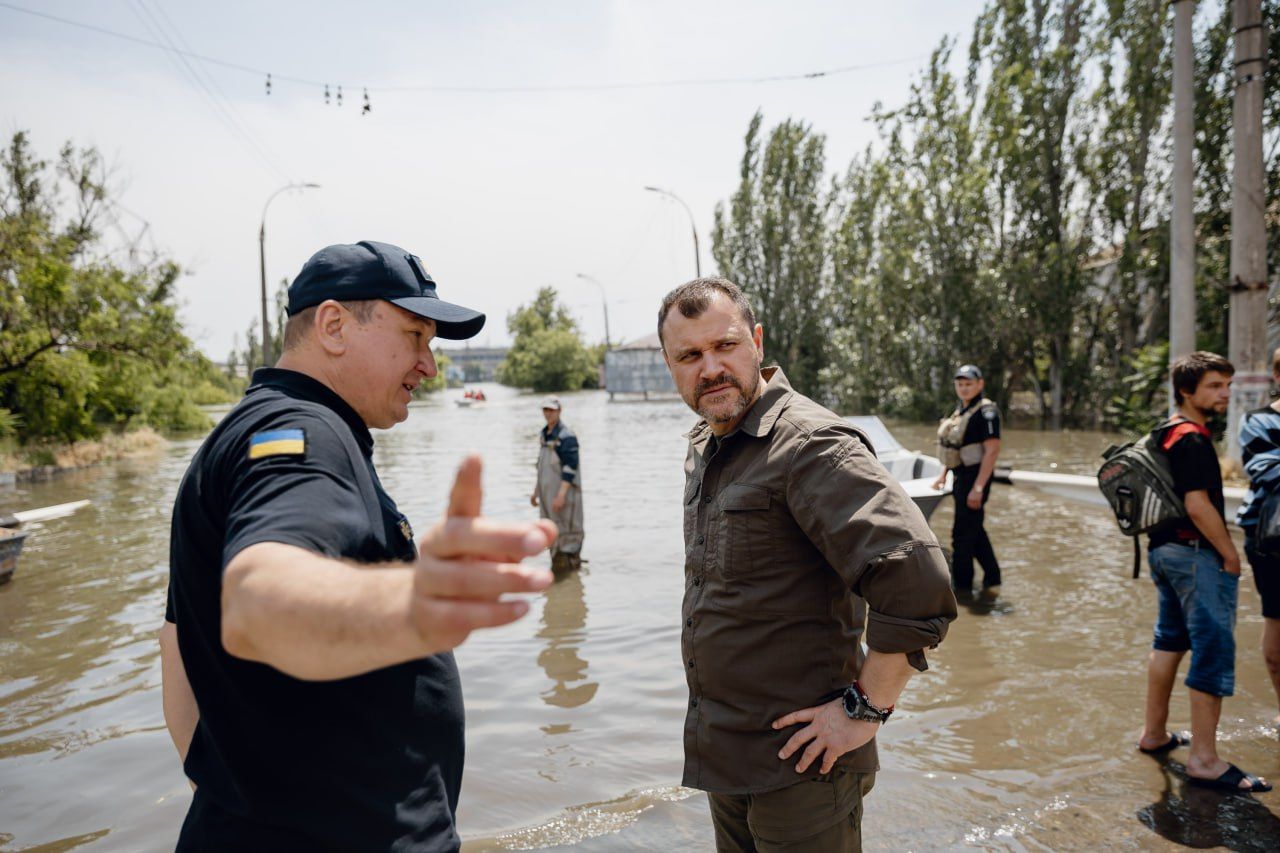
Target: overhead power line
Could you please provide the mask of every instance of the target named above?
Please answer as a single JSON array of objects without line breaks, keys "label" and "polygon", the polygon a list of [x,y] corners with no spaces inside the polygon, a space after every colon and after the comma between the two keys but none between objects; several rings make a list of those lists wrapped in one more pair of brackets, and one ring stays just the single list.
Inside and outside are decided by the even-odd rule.
[{"label": "overhead power line", "polygon": [[[190,51],[182,49],[189,47],[178,29],[157,4],[158,13],[164,17],[166,23],[162,23],[144,0],[134,0],[133,8],[140,21],[151,33],[162,40],[162,46],[173,60],[180,73],[187,77],[199,94],[203,96],[212,109],[214,117],[255,156],[259,159],[268,170],[287,181],[293,181],[266,146],[253,133],[244,119],[213,77],[188,59]],[[175,36],[183,44],[181,49],[174,40]]]},{"label": "overhead power line", "polygon": [[[435,84],[389,85],[360,84],[347,86],[351,91],[360,88],[368,92],[397,93],[420,92],[493,94],[516,93],[553,93],[757,84],[816,80],[850,73],[915,63],[924,60],[922,55],[806,72],[759,76],[708,78],[694,78],[642,81],[590,83],[500,85],[449,85]],[[237,63],[187,50],[181,50],[163,43],[43,12],[0,0],[0,7],[149,47],[170,51],[182,56],[232,70],[267,78],[267,92],[271,91],[273,83],[286,82],[324,90],[335,85],[332,81],[315,80]]]}]

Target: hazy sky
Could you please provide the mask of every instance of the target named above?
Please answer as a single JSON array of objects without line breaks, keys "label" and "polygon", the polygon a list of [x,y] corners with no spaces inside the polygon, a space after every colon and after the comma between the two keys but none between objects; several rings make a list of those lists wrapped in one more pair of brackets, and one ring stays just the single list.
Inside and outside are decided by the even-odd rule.
[{"label": "hazy sky", "polygon": [[[734,191],[746,125],[759,108],[769,126],[791,116],[827,135],[829,170],[840,171],[876,134],[866,119],[875,101],[896,106],[942,36],[955,36],[962,55],[982,0],[643,2],[245,2],[196,3],[147,0],[3,0],[0,16],[0,131],[29,130],[38,153],[51,158],[64,140],[97,147],[109,158],[123,208],[122,227],[158,248],[188,269],[179,290],[188,330],[204,350],[220,361],[259,310],[258,227],[266,197],[289,181],[318,182],[322,189],[283,194],[272,203],[267,224],[267,273],[272,289],[324,244],[369,239],[396,243],[422,256],[445,298],[487,311],[490,322],[475,343],[506,344],[505,315],[544,285],[555,285],[592,341],[604,339],[600,292],[575,274],[586,273],[605,283],[614,342],[651,334],[658,301],[668,289],[693,276],[692,240],[685,210],[642,188],[650,183],[676,191],[692,208],[702,242],[703,272],[714,271],[709,245],[714,206]],[[551,87],[786,75],[911,60],[807,81],[549,92],[446,92],[421,87]],[[163,32],[183,49],[275,75],[270,97],[261,76],[189,58],[190,69],[170,52],[15,11],[20,6],[156,42]],[[344,106],[325,105],[322,88],[280,80],[284,76],[343,85]],[[373,111],[361,116],[361,89],[368,86]],[[190,78],[198,73],[211,95]]]}]

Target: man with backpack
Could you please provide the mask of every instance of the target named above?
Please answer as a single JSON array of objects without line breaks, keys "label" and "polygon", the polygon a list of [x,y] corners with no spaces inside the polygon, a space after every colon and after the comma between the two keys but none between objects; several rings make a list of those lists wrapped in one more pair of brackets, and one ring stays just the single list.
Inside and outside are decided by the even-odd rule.
[{"label": "man with backpack", "polygon": [[[1173,417],[1156,428],[1155,436],[1172,469],[1174,489],[1187,511],[1184,519],[1150,532],[1148,562],[1160,600],[1149,663],[1145,727],[1137,748],[1148,754],[1159,754],[1190,744],[1187,774],[1191,784],[1230,790],[1268,791],[1272,788],[1265,780],[1246,774],[1217,755],[1216,732],[1223,697],[1232,695],[1234,687],[1234,633],[1241,561],[1225,525],[1222,474],[1207,424],[1210,417],[1227,412],[1234,366],[1214,353],[1196,352],[1175,359],[1170,374],[1177,410]],[[1167,731],[1169,700],[1181,660],[1189,649],[1192,661],[1185,681],[1189,691],[1192,727],[1191,736]]]}]

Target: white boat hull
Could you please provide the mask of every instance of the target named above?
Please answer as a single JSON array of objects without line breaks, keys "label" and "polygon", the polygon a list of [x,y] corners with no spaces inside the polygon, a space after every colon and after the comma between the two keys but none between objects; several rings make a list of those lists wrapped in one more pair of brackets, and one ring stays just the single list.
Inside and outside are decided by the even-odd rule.
[{"label": "white boat hull", "polygon": [[[1016,487],[1033,489],[1067,499],[1096,506],[1107,507],[1108,503],[1098,487],[1097,478],[1092,476],[1013,470],[998,472],[1006,475],[1009,483]],[[1233,523],[1237,511],[1242,503],[1247,490],[1239,487],[1226,487],[1224,491],[1225,513],[1229,523]]]},{"label": "white boat hull", "polygon": [[905,449],[876,416],[849,416],[844,419],[864,431],[870,438],[878,459],[899,483],[928,520],[944,497],[951,493],[949,478],[943,489],[934,489],[933,484],[943,469],[942,462],[935,457]]}]

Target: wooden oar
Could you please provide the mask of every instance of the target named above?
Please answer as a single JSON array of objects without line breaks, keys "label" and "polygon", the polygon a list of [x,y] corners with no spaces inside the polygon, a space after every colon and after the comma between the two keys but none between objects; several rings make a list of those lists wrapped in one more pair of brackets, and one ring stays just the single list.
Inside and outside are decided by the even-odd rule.
[{"label": "wooden oar", "polygon": [[18,512],[6,515],[0,515],[0,527],[17,527],[28,523],[56,518],[71,514],[89,504],[89,500],[76,501]]}]

